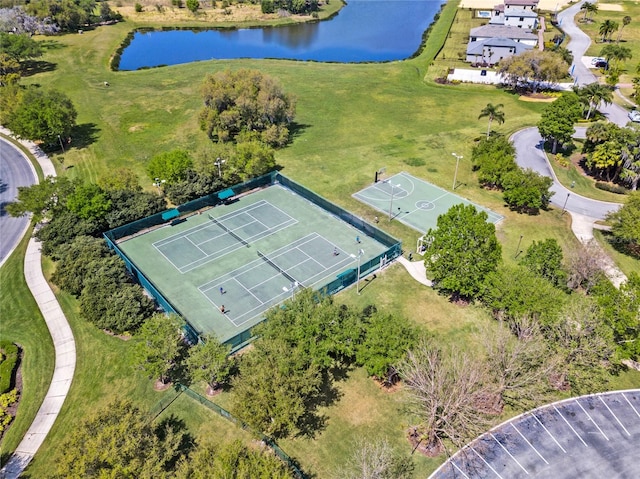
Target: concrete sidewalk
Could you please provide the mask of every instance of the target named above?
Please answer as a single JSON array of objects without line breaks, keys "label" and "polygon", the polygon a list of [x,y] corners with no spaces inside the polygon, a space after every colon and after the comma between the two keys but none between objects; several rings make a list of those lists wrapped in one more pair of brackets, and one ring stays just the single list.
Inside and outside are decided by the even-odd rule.
[{"label": "concrete sidewalk", "polygon": [[[74,376],[76,360],[75,342],[72,331],[56,298],[45,278],[42,270],[40,246],[33,237],[29,242],[25,256],[24,271],[26,282],[45,320],[53,341],[55,352],[55,363],[52,381],[42,404],[33,422],[10,459],[0,472],[0,477],[4,479],[14,479],[19,477],[41,446],[56,420],[68,393]],[[55,169],[50,159],[32,142],[20,141],[36,158],[45,176],[56,176]],[[10,132],[1,127],[0,131],[11,137]]]},{"label": "concrete sidewalk", "polygon": [[423,260],[415,261],[410,262],[410,261],[402,256],[399,256],[396,260],[404,267],[415,280],[425,285],[430,287],[432,286],[432,282],[426,278],[426,269]]}]

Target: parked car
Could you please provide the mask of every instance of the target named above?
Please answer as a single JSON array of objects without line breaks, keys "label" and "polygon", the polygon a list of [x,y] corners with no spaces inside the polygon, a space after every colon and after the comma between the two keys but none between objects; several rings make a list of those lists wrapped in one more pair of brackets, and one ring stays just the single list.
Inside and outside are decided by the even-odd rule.
[{"label": "parked car", "polygon": [[606,62],[606,59],[601,57],[595,57],[591,59],[591,65],[596,66],[597,63]]},{"label": "parked car", "polygon": [[608,69],[608,63],[606,60],[602,60],[597,62],[593,65],[597,68]]},{"label": "parked car", "polygon": [[633,110],[629,112],[628,116],[631,121],[640,123],[640,111],[638,110]]}]

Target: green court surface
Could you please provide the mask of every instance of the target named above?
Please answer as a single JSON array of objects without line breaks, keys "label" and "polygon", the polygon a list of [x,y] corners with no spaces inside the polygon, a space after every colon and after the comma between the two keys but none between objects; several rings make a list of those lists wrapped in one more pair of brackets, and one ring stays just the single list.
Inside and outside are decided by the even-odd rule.
[{"label": "green court surface", "polygon": [[405,172],[401,172],[387,179],[378,182],[354,194],[353,197],[365,203],[382,212],[381,219],[397,220],[422,233],[426,233],[430,228],[436,228],[438,216],[447,212],[452,206],[462,203],[466,205],[473,205],[477,210],[486,212],[489,221],[495,224],[501,221],[504,217],[486,208],[473,203],[461,197],[413,176]]},{"label": "green court surface", "polygon": [[243,196],[228,204],[223,204],[180,221],[164,225],[120,242],[118,246],[156,288],[191,325],[200,334],[215,333],[223,342],[233,338],[261,321],[266,310],[290,297],[301,287],[321,288],[346,271],[351,271],[358,265],[357,254],[363,249],[362,263],[383,253],[388,247],[363,233],[330,213],[281,185],[273,185]]}]

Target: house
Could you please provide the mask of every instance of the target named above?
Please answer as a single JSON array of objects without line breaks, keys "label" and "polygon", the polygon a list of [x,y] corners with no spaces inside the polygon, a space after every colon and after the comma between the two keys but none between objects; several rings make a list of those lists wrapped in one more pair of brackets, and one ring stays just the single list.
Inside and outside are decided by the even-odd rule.
[{"label": "house", "polygon": [[473,64],[489,66],[497,63],[501,60],[521,53],[525,51],[533,48],[533,46],[525,43],[516,41],[512,39],[495,37],[474,41],[470,41],[467,47],[466,54],[466,61]]},{"label": "house", "polygon": [[512,26],[520,28],[532,30],[537,28],[537,22],[538,14],[537,12],[538,0],[505,0],[505,4],[496,5],[493,10],[491,16],[490,24],[499,25]]},{"label": "house", "polygon": [[538,37],[536,35],[525,29],[513,26],[489,24],[471,29],[469,43],[494,38],[503,38],[510,39],[516,42],[523,43],[532,47],[536,46]]}]

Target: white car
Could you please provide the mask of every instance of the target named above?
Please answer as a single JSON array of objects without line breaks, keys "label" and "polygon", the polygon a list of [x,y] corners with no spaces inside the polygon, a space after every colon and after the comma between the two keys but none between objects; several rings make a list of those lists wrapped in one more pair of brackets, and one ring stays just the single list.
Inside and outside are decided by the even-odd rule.
[{"label": "white car", "polygon": [[591,60],[591,65],[595,66],[596,64],[605,62],[606,64],[606,59],[601,57],[593,57]]},{"label": "white car", "polygon": [[633,110],[629,112],[628,116],[631,121],[640,123],[640,111],[638,110]]}]

